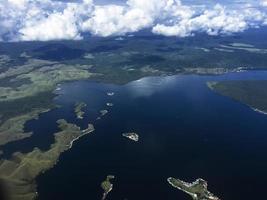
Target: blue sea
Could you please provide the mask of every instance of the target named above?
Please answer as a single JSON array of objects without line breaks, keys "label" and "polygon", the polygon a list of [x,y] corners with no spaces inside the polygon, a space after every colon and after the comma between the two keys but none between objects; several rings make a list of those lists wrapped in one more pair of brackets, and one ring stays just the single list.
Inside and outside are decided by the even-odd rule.
[{"label": "blue sea", "polygon": [[[54,140],[53,134],[58,131],[56,120],[63,118],[84,128],[90,123],[94,123],[96,131],[91,134],[84,136],[74,143],[73,148],[62,154],[57,165],[37,178],[39,200],[71,200],[75,199],[100,200],[103,192],[100,185],[107,175],[115,175],[113,190],[107,197],[111,200],[139,200],[158,199],[163,200],[192,199],[188,195],[170,186],[167,181],[168,176],[175,177],[190,182],[198,178],[202,178],[208,181],[209,190],[223,200],[241,200],[264,199],[267,179],[267,116],[254,111],[249,107],[227,97],[221,96],[209,89],[206,85],[206,81],[233,80],[267,80],[267,71],[250,71],[240,73],[232,73],[216,76],[183,75],[159,77],[148,77],[122,85],[105,84],[89,81],[80,81],[62,84],[54,101],[60,107],[41,115],[39,119],[27,122],[25,130],[34,132],[32,137],[24,140],[8,144],[5,148],[6,156],[19,149],[26,153],[36,146],[46,151]],[[85,102],[87,106],[84,119],[77,120],[73,111],[75,102]],[[139,142],[136,143],[122,136],[123,132],[136,132],[139,136]],[[95,120],[99,115],[99,110],[107,109],[108,113],[99,120]],[[106,92],[114,92],[114,96],[108,96]],[[105,103],[113,103],[114,107],[108,107]]]}]

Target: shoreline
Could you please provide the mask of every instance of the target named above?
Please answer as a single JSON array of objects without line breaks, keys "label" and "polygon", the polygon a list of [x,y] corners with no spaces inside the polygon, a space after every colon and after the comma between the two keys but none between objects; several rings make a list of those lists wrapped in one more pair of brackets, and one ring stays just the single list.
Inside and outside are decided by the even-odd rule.
[{"label": "shoreline", "polygon": [[88,132],[84,133],[70,141],[69,148],[70,150],[73,146],[73,145],[75,142],[76,141],[80,139],[82,137],[93,132],[94,130],[95,129],[91,130]]},{"label": "shoreline", "polygon": [[[193,193],[191,193],[185,190],[178,186],[177,186],[171,182],[171,179],[170,181],[171,178],[168,178],[167,180],[169,184],[173,187],[186,193],[194,198],[197,198],[197,195]],[[188,184],[186,183],[182,181],[184,184]],[[188,187],[192,185],[186,185]]]},{"label": "shoreline", "polygon": [[258,113],[265,115],[267,115],[267,112],[265,111],[263,111],[259,109],[249,106],[252,110]]}]

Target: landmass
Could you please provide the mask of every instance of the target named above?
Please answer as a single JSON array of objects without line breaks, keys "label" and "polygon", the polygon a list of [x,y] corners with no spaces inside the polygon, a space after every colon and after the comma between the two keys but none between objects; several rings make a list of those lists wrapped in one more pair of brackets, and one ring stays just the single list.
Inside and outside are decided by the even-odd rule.
[{"label": "landmass", "polygon": [[122,135],[127,138],[136,142],[140,141],[139,140],[139,135],[136,133],[132,132],[130,133],[123,133]]},{"label": "landmass", "polygon": [[[27,121],[37,118],[41,113],[46,112],[56,107],[53,100],[57,95],[57,86],[68,81],[91,80],[115,84],[124,84],[148,76],[160,76],[180,74],[220,74],[250,69],[266,69],[267,57],[267,49],[263,48],[266,44],[261,42],[259,46],[254,40],[258,35],[257,31],[246,40],[248,44],[236,43],[232,41],[226,41],[225,37],[210,37],[206,36],[196,40],[185,38],[180,42],[174,37],[167,37],[161,39],[154,37],[143,36],[124,38],[124,43],[111,37],[103,40],[92,37],[87,38],[90,45],[85,45],[80,41],[26,42],[1,43],[0,54],[0,146],[15,141],[30,137],[32,133],[24,133],[24,126]],[[40,171],[33,166],[35,173],[29,172],[28,166],[21,166],[27,157],[31,159],[51,160],[49,153],[56,151],[41,152],[35,149],[32,153],[20,154],[19,159],[10,160],[11,165],[4,170],[15,170],[15,166],[19,166],[18,173],[26,167],[25,176],[29,173],[29,177],[22,181],[6,173],[10,184],[16,189],[21,182],[21,188],[20,197],[31,196],[34,189],[25,190],[24,185],[30,181]],[[226,95],[241,101],[262,112],[267,112],[263,100],[258,102],[256,98],[252,101],[248,96],[255,95],[251,88],[249,95],[243,95],[244,88],[238,97],[233,92],[228,93],[232,87],[227,88]],[[73,137],[72,142],[68,141],[65,147],[70,147],[77,137]],[[47,155],[47,158],[38,158],[39,154]],[[115,92],[109,91],[107,96],[113,96]],[[107,114],[107,110],[102,110],[101,115]],[[1,166],[8,161],[6,161],[1,161]],[[263,98],[259,92],[256,96]],[[18,191],[13,194],[18,196]]]},{"label": "landmass", "polygon": [[207,190],[208,185],[206,181],[202,179],[198,179],[194,182],[192,183],[188,183],[181,180],[170,177],[167,180],[171,186],[180,190],[188,194],[195,200],[220,200],[220,199],[210,192]]},{"label": "landmass", "polygon": [[101,110],[100,112],[101,116],[103,116],[107,114],[108,112],[108,110]]},{"label": "landmass", "polygon": [[108,175],[106,178],[106,180],[101,183],[101,187],[104,191],[103,195],[102,200],[105,200],[106,199],[108,194],[112,191],[113,187],[113,185],[110,181],[116,177],[112,175]]},{"label": "landmass", "polygon": [[18,152],[14,153],[12,159],[8,160],[0,160],[0,181],[1,185],[7,193],[8,199],[15,200],[31,200],[36,198],[38,194],[36,189],[36,185],[35,180],[37,176],[49,169],[53,167],[57,162],[60,155],[65,151],[72,147],[73,142],[79,138],[94,131],[93,125],[89,124],[87,129],[82,130],[77,126],[73,124],[68,123],[62,119],[57,121],[59,127],[61,131],[55,134],[55,143],[51,145],[50,149],[44,152],[37,148],[33,149],[33,151],[28,153],[22,153]]},{"label": "landmass", "polygon": [[224,45],[220,45],[221,48],[232,50],[239,50],[246,51],[252,53],[258,53],[265,54],[267,53],[267,49],[260,48],[256,48],[254,45],[242,43],[230,43],[232,44]]},{"label": "landmass", "polygon": [[[17,66],[13,68],[10,68],[6,71],[0,74],[0,80],[3,79],[9,80],[10,84],[5,87],[0,87],[0,102],[6,101],[10,101],[33,96],[37,95],[43,92],[51,92],[56,89],[57,84],[63,82],[76,80],[87,79],[95,74],[89,72],[88,70],[91,66],[71,65],[62,64],[43,60],[33,59],[29,59],[25,65]],[[18,84],[12,87],[12,82],[23,81],[25,82],[21,84]],[[13,79],[13,81],[10,80]]]},{"label": "landmass", "polygon": [[40,109],[33,110],[32,112],[25,114],[19,115],[15,117],[13,117],[5,121],[0,127],[0,146],[10,142],[23,139],[31,136],[33,134],[29,132],[24,132],[24,124],[29,120],[33,119],[37,119],[40,113],[47,112],[50,110],[48,109],[44,109],[40,108]]},{"label": "landmass", "polygon": [[116,93],[112,92],[107,92],[108,97],[109,96],[112,96]]},{"label": "landmass", "polygon": [[[36,43],[2,43],[0,54],[0,127],[8,120],[15,120],[22,116],[27,116],[26,122],[34,118],[45,110],[51,109],[55,106],[53,100],[56,95],[57,86],[65,82],[80,80],[91,80],[111,83],[116,84],[123,84],[148,76],[159,76],[181,74],[221,74],[238,70],[239,69],[255,69],[255,66],[260,69],[266,69],[267,58],[265,54],[266,50],[250,41],[247,41],[248,44],[225,42],[224,39],[212,40],[203,38],[202,45],[197,41],[190,41],[190,45],[184,45],[178,44],[171,38],[164,38],[164,45],[161,40],[149,40],[142,37],[133,39],[128,39],[124,44],[111,38],[105,41],[105,45],[103,45],[101,40],[89,39],[93,46],[78,45],[77,41],[70,42]],[[0,144],[4,145],[9,142],[22,139],[31,136],[20,131],[12,134],[12,139],[0,139]],[[115,94],[112,90],[107,92],[108,97]],[[225,51],[216,51],[216,47]],[[32,115],[33,111],[37,115]]]},{"label": "landmass", "polygon": [[96,118],[96,120],[100,120],[102,116],[106,116],[104,115],[108,114],[108,110],[101,110],[100,112],[100,116]]},{"label": "landmass", "polygon": [[77,118],[79,119],[83,119],[83,117],[85,113],[83,110],[87,105],[87,104],[83,102],[78,102],[80,103],[76,103],[75,106],[74,112],[75,112]]},{"label": "landmass", "polygon": [[[5,70],[0,70],[0,147],[10,142],[23,139],[31,136],[31,133],[24,133],[23,129],[26,122],[30,120],[38,117],[41,113],[46,112],[56,107],[53,102],[55,96],[54,92],[56,89],[58,84],[68,81],[87,79],[99,75],[89,72],[91,65],[70,65],[52,61],[22,57],[25,62],[20,63],[19,59],[12,60],[9,56],[5,56],[0,67],[8,66]],[[9,61],[13,63],[13,65],[9,66]]]},{"label": "landmass", "polygon": [[207,84],[210,89],[216,92],[221,95],[230,97],[231,98],[249,106],[250,107],[254,110],[258,112],[260,112],[264,114],[267,114],[267,80],[238,80],[234,81],[228,81],[212,82],[208,82]]},{"label": "landmass", "polygon": [[112,107],[113,105],[113,103],[106,103],[107,106]]}]

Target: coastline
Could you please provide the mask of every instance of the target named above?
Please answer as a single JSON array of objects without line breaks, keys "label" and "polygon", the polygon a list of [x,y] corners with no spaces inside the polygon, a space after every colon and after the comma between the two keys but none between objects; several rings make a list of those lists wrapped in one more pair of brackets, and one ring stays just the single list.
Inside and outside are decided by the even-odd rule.
[{"label": "coastline", "polygon": [[259,109],[249,106],[252,110],[258,113],[265,115],[267,115],[267,112],[265,111],[263,111]]},{"label": "coastline", "polygon": [[[197,198],[197,195],[193,193],[191,193],[174,184],[171,182],[171,178],[168,178],[167,180],[170,185],[175,188],[184,192],[188,194],[194,198]],[[186,183],[182,181],[184,184],[188,184]],[[187,185],[187,187],[190,187],[190,185]]]},{"label": "coastline", "polygon": [[[11,190],[7,191],[7,192],[11,199],[15,200],[26,199],[32,200],[36,198],[38,194],[36,181],[36,177],[50,169],[54,167],[57,163],[60,156],[63,152],[68,151],[72,147],[73,143],[83,136],[88,134],[94,131],[94,128],[92,124],[89,124],[87,129],[81,130],[77,125],[69,123],[63,119],[57,121],[58,125],[61,130],[54,134],[55,139],[55,143],[52,144],[49,150],[45,151],[35,148],[31,152],[27,153],[22,153],[18,152],[14,153],[12,159],[8,160],[1,160],[0,165],[0,179],[4,185],[8,185]],[[7,169],[6,166],[10,166]]]},{"label": "coastline", "polygon": [[84,133],[70,141],[69,149],[71,149],[73,145],[75,142],[76,141],[80,139],[82,137],[95,131],[94,127],[92,126],[91,130],[86,131],[87,129],[86,130],[82,130],[83,133],[84,131]]}]

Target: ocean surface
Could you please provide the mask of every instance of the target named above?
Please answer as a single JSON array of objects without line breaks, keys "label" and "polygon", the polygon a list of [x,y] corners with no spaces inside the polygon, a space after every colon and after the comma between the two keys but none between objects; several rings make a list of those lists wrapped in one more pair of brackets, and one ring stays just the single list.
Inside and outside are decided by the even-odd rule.
[{"label": "ocean surface", "polygon": [[[241,73],[230,73],[225,75],[213,76],[184,75],[161,77],[148,77],[123,85],[102,84],[90,81],[79,81],[60,85],[59,96],[54,100],[60,107],[49,112],[42,114],[38,120],[32,120],[26,124],[26,131],[33,131],[33,137],[7,145],[5,151],[6,156],[13,151],[19,150],[26,152],[36,146],[44,150],[48,149],[53,140],[53,133],[58,131],[56,120],[63,118],[70,122],[85,128],[89,122],[94,124],[96,130],[92,134],[84,136],[74,143],[73,148],[62,154],[57,164],[54,168],[39,176],[37,180],[38,186],[39,200],[46,200],[60,199],[69,200],[77,199],[100,200],[103,192],[100,185],[107,175],[115,175],[113,191],[107,197],[112,200],[141,200],[156,199],[163,200],[192,199],[188,195],[171,187],[166,180],[171,176],[190,182],[198,178],[202,178],[208,181],[209,190],[223,200],[239,200],[264,199],[265,195],[267,176],[267,116],[254,111],[249,107],[227,97],[221,96],[210,90],[206,85],[206,81],[248,79],[267,80],[267,71],[250,71]],[[77,120],[73,111],[75,102],[83,101],[87,104],[86,113],[83,120]],[[140,141],[136,143],[122,136],[123,132],[135,132],[139,134]],[[105,109],[110,112],[99,120],[95,120],[99,115],[99,111]],[[106,92],[114,92],[114,96],[108,96]],[[105,103],[113,103],[114,107],[108,107]]]}]

